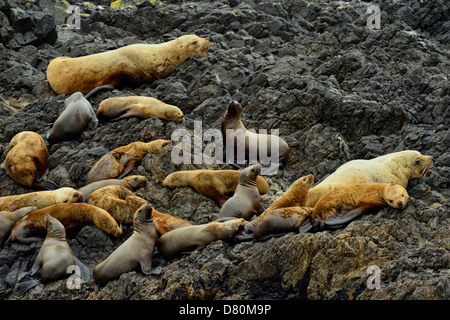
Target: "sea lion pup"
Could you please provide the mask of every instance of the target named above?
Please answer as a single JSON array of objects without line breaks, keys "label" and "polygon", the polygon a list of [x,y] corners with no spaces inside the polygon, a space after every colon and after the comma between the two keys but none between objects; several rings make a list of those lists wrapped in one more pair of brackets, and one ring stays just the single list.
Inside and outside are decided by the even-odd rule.
[{"label": "sea lion pup", "polygon": [[118,185],[111,185],[100,188],[89,195],[87,199],[87,203],[103,209],[110,213],[113,218],[120,224],[131,224],[133,220],[133,216],[130,213],[126,200],[127,196],[134,196],[133,192],[126,188],[122,186]]},{"label": "sea lion pup", "polygon": [[[180,218],[173,216],[169,214],[163,213],[153,208],[152,213],[152,218],[156,227],[159,236],[160,236],[172,230],[183,227],[192,225],[191,223]],[[131,214],[134,214],[136,211],[138,209],[148,201],[137,196],[127,196],[126,200]]]},{"label": "sea lion pup", "polygon": [[259,215],[265,210],[260,201],[260,195],[256,186],[256,179],[261,171],[261,164],[254,164],[242,170],[239,177],[239,182],[233,196],[224,203],[218,215],[218,219],[230,217],[241,218],[248,220],[254,215]]},{"label": "sea lion pup", "polygon": [[[270,160],[271,164],[269,171],[280,168],[284,168],[288,162],[289,156],[289,146],[283,139],[277,136],[269,134],[258,134],[247,130],[241,121],[242,107],[237,101],[230,101],[227,107],[221,122],[221,129],[224,143],[226,148],[229,146],[234,146],[234,159],[226,159],[226,162],[229,163],[236,160],[240,150],[245,150],[245,157],[249,162],[252,160],[256,160],[266,165],[266,160]],[[271,147],[272,142],[278,145],[278,150],[274,151]],[[256,154],[253,154],[252,147],[255,147]],[[229,150],[227,150],[224,156],[228,157]],[[245,142],[245,146],[241,145]],[[272,154],[273,150],[276,154]]]},{"label": "sea lion pup", "polygon": [[260,216],[261,218],[254,228],[253,237],[254,241],[265,241],[272,237],[276,237],[281,236],[290,232],[298,232],[299,228],[305,220],[309,218],[314,208],[297,206],[295,207],[284,207],[269,211],[266,210],[264,216]]},{"label": "sea lion pup", "polygon": [[[194,188],[197,192],[214,200],[220,208],[234,193],[239,182],[240,171],[232,170],[217,170],[199,169],[197,170],[189,170],[173,172],[166,177],[163,182],[163,185],[172,188],[190,186]],[[262,176],[258,175],[256,182],[256,184],[260,195],[268,192],[269,186],[266,180]]]},{"label": "sea lion pup", "polygon": [[71,203],[82,202],[83,200],[82,194],[76,190],[68,187],[64,187],[56,190],[48,191],[40,191],[17,195],[8,196],[0,197],[0,211],[9,210],[12,208],[21,208],[29,206],[35,206],[39,209],[50,206],[54,204],[63,203]]},{"label": "sea lion pup", "polygon": [[176,106],[167,104],[155,98],[143,96],[129,96],[125,97],[115,97],[106,99],[101,102],[97,110],[97,117],[101,120],[105,119],[116,120],[132,117],[137,117],[143,119],[155,117],[162,119],[179,123],[183,123],[184,119],[183,112]]},{"label": "sea lion pup", "polygon": [[241,218],[237,219],[234,219],[223,222],[212,222],[205,224],[188,226],[171,231],[166,233],[159,238],[157,242],[158,250],[165,258],[172,258],[182,253],[204,248],[210,243],[216,240],[230,240],[242,229],[245,224],[245,220]]},{"label": "sea lion pup", "polygon": [[137,85],[155,80],[166,76],[172,72],[181,64],[193,56],[205,57],[210,45],[209,40],[193,35],[185,35],[171,41],[158,44],[135,44],[104,52],[75,58],[67,57],[58,57],[51,61],[47,68],[47,80],[54,91],[59,94],[69,94],[79,91],[85,94],[96,87],[104,85],[110,85],[117,88],[123,85]]},{"label": "sea lion pup", "polygon": [[[71,273],[68,271],[70,266],[77,266],[80,270],[80,277],[85,280],[90,280],[90,269],[79,260],[73,253],[66,240],[65,230],[63,224],[55,218],[47,214],[43,220],[46,230],[46,236],[35,261],[29,274],[31,276],[37,274],[39,270],[41,270],[40,274],[42,283],[47,283],[65,278]],[[24,294],[27,291],[40,283],[38,280],[31,280],[19,284],[14,290],[20,295]]]},{"label": "sea lion pup", "polygon": [[25,208],[21,208],[14,211],[0,211],[0,245],[2,245],[4,240],[8,238],[9,236],[11,231],[16,222],[29,213],[36,210],[36,207],[23,207]]},{"label": "sea lion pup", "polygon": [[432,166],[433,160],[431,156],[422,155],[420,152],[413,150],[406,150],[381,156],[368,160],[352,160],[342,165],[334,172],[314,187],[310,189],[306,206],[313,207],[320,198],[331,191],[335,190],[335,185],[350,185],[366,183],[391,183],[398,184],[406,188],[410,179],[416,178],[423,179]]},{"label": "sea lion pup", "polygon": [[40,135],[34,132],[28,131],[23,131],[14,136],[11,140],[9,145],[11,149],[7,154],[5,159],[6,169],[10,177],[19,185],[30,188],[42,188],[52,190],[60,188],[54,182],[44,179],[44,177],[48,172],[48,151],[44,141]]},{"label": "sea lion pup", "polygon": [[86,201],[89,195],[100,188],[110,185],[120,185],[130,190],[134,190],[144,186],[148,180],[145,176],[135,175],[131,175],[133,176],[128,176],[121,179],[109,179],[97,181],[84,186],[77,190],[83,194],[83,199]]},{"label": "sea lion pup", "polygon": [[277,199],[260,215],[256,218],[247,223],[244,228],[242,233],[236,237],[236,240],[241,241],[249,241],[255,238],[253,236],[255,227],[259,222],[263,220],[266,213],[280,208],[289,207],[304,207],[307,200],[309,190],[314,181],[314,177],[311,173],[310,175],[304,176],[294,181],[287,191]]},{"label": "sea lion pup", "polygon": [[304,225],[300,228],[300,232],[314,231],[323,229],[325,226],[334,229],[339,228],[352,221],[369,209],[389,206],[396,209],[405,209],[409,197],[405,188],[398,184],[382,183],[366,183],[347,186],[341,185],[331,192],[322,197],[315,205],[309,221],[305,221]]},{"label": "sea lion pup", "polygon": [[120,179],[130,173],[136,164],[137,164],[149,153],[155,154],[156,153],[170,142],[169,140],[163,140],[159,139],[147,143],[141,142],[134,142],[124,146],[114,149],[103,156],[96,162],[87,175],[86,184],[89,184],[96,181],[115,178]]},{"label": "sea lion pup", "polygon": [[73,235],[86,225],[94,225],[107,233],[117,236],[121,234],[121,229],[111,215],[103,209],[84,203],[64,203],[53,205],[30,213],[22,218],[14,225],[7,243],[11,241],[18,241],[26,243],[37,241],[45,236],[45,228],[44,217],[48,214],[57,219],[64,225],[67,233]]},{"label": "sea lion pup", "polygon": [[145,204],[136,211],[133,218],[133,222],[134,232],[125,242],[114,251],[102,262],[95,267],[93,271],[93,276],[96,282],[100,283],[104,283],[110,280],[120,277],[121,274],[135,270],[139,267],[145,275],[149,275],[152,270],[152,260],[155,247],[158,236],[155,225],[152,219],[152,206],[149,204]]}]

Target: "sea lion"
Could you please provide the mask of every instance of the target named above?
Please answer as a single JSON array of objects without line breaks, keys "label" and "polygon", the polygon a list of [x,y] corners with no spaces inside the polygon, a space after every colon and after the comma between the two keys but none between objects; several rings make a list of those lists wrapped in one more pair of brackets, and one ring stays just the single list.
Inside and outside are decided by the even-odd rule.
[{"label": "sea lion", "polygon": [[[173,216],[169,214],[163,213],[153,208],[152,213],[152,218],[156,227],[159,236],[160,236],[172,230],[183,227],[192,225],[191,223],[180,218]],[[126,200],[131,214],[134,214],[138,208],[148,202],[144,199],[137,196],[127,196]]]},{"label": "sea lion", "polygon": [[25,208],[21,208],[14,211],[0,211],[0,245],[2,245],[4,240],[8,238],[9,236],[11,231],[16,222],[29,213],[36,210],[36,207],[23,207]]},{"label": "sea lion", "polygon": [[148,180],[145,176],[135,175],[131,175],[133,176],[128,176],[121,179],[109,179],[97,181],[84,186],[77,190],[83,194],[83,199],[86,201],[89,195],[100,188],[110,185],[120,185],[129,189],[130,190],[134,190],[141,187],[145,185]]},{"label": "sea lion", "polygon": [[110,213],[113,218],[120,224],[131,224],[133,221],[133,217],[129,210],[126,200],[127,196],[134,196],[133,192],[126,188],[122,186],[118,185],[111,185],[100,188],[89,195],[87,199],[87,203],[103,209]]},{"label": "sea lion", "polygon": [[[47,214],[43,218],[46,230],[46,236],[35,261],[29,274],[31,276],[37,274],[39,270],[41,270],[40,275],[41,280],[44,284],[68,277],[68,268],[72,266],[78,266],[80,269],[80,277],[85,280],[90,280],[90,269],[79,260],[73,253],[66,240],[65,230],[63,224],[55,218]],[[41,282],[34,280],[26,281],[18,285],[15,290],[19,295],[23,294],[27,291]]]},{"label": "sea lion", "polygon": [[47,138],[50,144],[54,144],[54,143],[73,139],[79,137],[86,128],[93,130],[98,127],[98,120],[94,111],[89,101],[85,98],[81,92],[75,92],[65,100],[65,107],[63,111],[56,120],[47,134]]},{"label": "sea lion", "polygon": [[265,210],[260,201],[260,195],[256,186],[256,179],[261,171],[261,164],[256,164],[243,169],[240,174],[238,186],[237,186],[233,196],[224,203],[219,213],[218,219],[229,217],[242,218],[245,220],[249,220],[254,215],[260,215]]},{"label": "sea lion", "polygon": [[37,133],[29,131],[24,131],[15,135],[11,140],[9,145],[11,149],[7,154],[5,159],[6,169],[10,177],[19,185],[29,188],[43,188],[52,190],[59,188],[55,183],[43,178],[49,172],[48,163],[48,150],[42,137]]},{"label": "sea lion", "polygon": [[97,110],[97,117],[101,120],[105,119],[118,120],[131,117],[137,117],[141,119],[156,117],[162,119],[179,123],[183,123],[184,119],[183,112],[177,107],[173,105],[167,104],[155,98],[143,96],[128,96],[126,97],[115,97],[106,99],[101,102]]},{"label": "sea lion", "polygon": [[102,262],[95,267],[93,271],[93,276],[96,282],[100,283],[104,283],[110,280],[120,277],[121,274],[138,269],[139,265],[143,273],[147,275],[151,273],[152,269],[152,260],[155,247],[158,236],[155,225],[152,219],[152,206],[149,204],[145,204],[136,211],[133,218],[133,222],[134,232],[125,242],[114,251]]},{"label": "sea lion", "polygon": [[307,218],[309,218],[314,208],[296,206],[294,207],[284,207],[269,211],[266,211],[259,221],[255,226],[253,234],[253,239],[256,241],[265,241],[270,238],[280,236],[290,232],[298,232],[299,228]]},{"label": "sea lion", "polygon": [[247,223],[244,228],[242,233],[236,237],[236,240],[241,241],[249,241],[254,238],[254,231],[257,224],[264,219],[265,214],[280,208],[291,207],[301,207],[305,206],[310,188],[314,181],[314,177],[311,173],[310,175],[304,176],[294,181],[287,191],[277,199],[260,215],[256,218]]},{"label": "sea lion", "polygon": [[55,204],[62,203],[71,203],[82,202],[83,200],[82,194],[76,190],[68,187],[64,187],[56,190],[48,191],[40,191],[17,195],[8,196],[0,197],[0,211],[9,210],[12,208],[21,208],[31,206],[35,206],[39,209]]},{"label": "sea lion", "polygon": [[134,44],[108,51],[76,58],[66,57],[58,57],[51,61],[47,68],[47,80],[54,91],[59,94],[69,94],[79,91],[85,94],[97,86],[110,85],[117,88],[123,85],[137,85],[155,80],[166,76],[172,72],[181,64],[195,55],[205,57],[210,45],[209,40],[193,35],[185,35],[171,41],[158,44]]},{"label": "sea lion", "polygon": [[83,226],[93,224],[105,232],[116,236],[120,235],[122,231],[112,216],[106,210],[84,203],[60,203],[30,213],[22,218],[14,225],[7,243],[11,241],[18,241],[26,243],[37,241],[45,236],[45,228],[44,217],[48,214],[57,219],[64,225],[67,233],[74,234],[80,230]]},{"label": "sea lion", "polygon": [[[226,150],[225,154],[227,163],[234,163],[240,153],[239,150],[245,150],[245,159],[249,161],[255,160],[267,165],[270,161],[271,167],[267,173],[273,173],[280,168],[284,168],[288,162],[289,156],[289,146],[283,139],[275,135],[269,134],[257,134],[246,129],[241,120],[242,106],[236,101],[230,101],[227,107],[221,122],[221,131]],[[234,158],[228,160],[229,146],[234,146]],[[271,144],[278,145],[278,150],[272,150]],[[253,146],[256,153],[252,152]],[[245,146],[241,145],[245,140]]]},{"label": "sea lion", "polygon": [[[166,177],[163,182],[163,185],[172,188],[190,186],[194,188],[197,192],[214,200],[220,208],[234,193],[239,181],[240,171],[232,170],[217,170],[199,169],[197,170],[189,170],[173,172]],[[262,176],[258,175],[256,182],[259,194],[264,194],[268,192],[269,186],[266,180]]]},{"label": "sea lion", "polygon": [[87,174],[86,185],[96,181],[115,178],[120,179],[130,173],[136,164],[137,164],[149,153],[155,154],[163,147],[169,144],[170,140],[163,140],[159,139],[147,143],[141,142],[134,142],[124,146],[115,149],[102,156],[94,165]]},{"label": "sea lion", "polygon": [[301,227],[300,231],[305,232],[311,230],[320,230],[325,227],[338,228],[355,219],[369,209],[387,206],[397,209],[404,209],[407,203],[409,197],[405,188],[398,184],[384,183],[363,183],[365,184],[347,185],[341,185],[331,192],[322,197],[315,205],[309,221]]},{"label": "sea lion", "polygon": [[310,189],[306,206],[313,207],[320,198],[331,191],[335,189],[335,185],[350,185],[366,183],[391,183],[398,184],[406,188],[410,179],[416,178],[423,179],[432,166],[433,160],[431,156],[422,155],[420,152],[413,150],[406,150],[381,156],[368,160],[359,159],[350,161],[342,165],[333,173],[327,177],[317,185]]},{"label": "sea lion", "polygon": [[229,240],[245,226],[245,219],[240,218],[238,219],[234,219],[223,222],[212,222],[205,224],[189,226],[176,229],[166,233],[159,238],[157,244],[158,250],[165,258],[172,258],[184,252],[201,249],[205,247],[210,243],[216,240]]}]

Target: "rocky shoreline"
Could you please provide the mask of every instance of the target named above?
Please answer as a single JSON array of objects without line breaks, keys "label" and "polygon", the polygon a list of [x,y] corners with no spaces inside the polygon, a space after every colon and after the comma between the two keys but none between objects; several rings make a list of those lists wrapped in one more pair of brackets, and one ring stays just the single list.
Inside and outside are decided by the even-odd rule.
[{"label": "rocky shoreline", "polygon": [[[49,61],[58,56],[80,56],[112,49],[134,43],[161,43],[185,34],[194,34],[212,41],[207,56],[191,58],[166,78],[134,88],[127,87],[100,93],[90,100],[95,110],[105,98],[127,95],[147,95],[178,107],[184,112],[185,122],[180,124],[158,119],[139,120],[134,118],[113,122],[100,123],[97,129],[83,132],[81,141],[62,142],[49,147],[49,178],[62,186],[80,188],[85,184],[87,172],[98,159],[87,152],[92,148],[103,147],[111,150],[135,141],[169,139],[176,128],[194,129],[194,121],[202,121],[203,129],[218,128],[228,101],[237,100],[243,105],[243,121],[247,128],[279,129],[280,136],[290,145],[291,153],[287,167],[276,175],[267,177],[269,192],[261,197],[266,208],[300,176],[313,174],[317,182],[351,159],[368,159],[392,152],[411,149],[433,157],[433,168],[423,180],[411,180],[407,188],[410,198],[407,208],[400,211],[389,208],[362,217],[341,230],[304,234],[290,234],[263,242],[230,243],[219,240],[191,255],[167,261],[156,252],[154,258],[155,275],[146,276],[138,272],[127,273],[100,288],[93,280],[81,283],[81,289],[68,289],[64,280],[38,286],[22,296],[15,295],[13,289],[21,276],[31,268],[42,242],[27,245],[16,243],[0,249],[0,299],[376,299],[450,299],[450,274],[449,270],[450,144],[450,28],[449,24],[450,6],[446,1],[302,1],[258,2],[253,0],[189,1],[145,1],[137,5],[130,1],[113,2],[121,8],[109,7],[110,1],[101,1],[94,5],[79,1],[70,1],[82,11],[81,29],[68,29],[66,23],[68,15],[61,2],[49,0],[36,2],[0,0],[0,142],[5,148],[0,163],[4,162],[11,137],[24,130],[34,131],[44,136],[63,109],[65,97],[55,94],[47,82],[45,72]],[[147,175],[149,182],[134,193],[151,202],[156,209],[197,224],[212,221],[220,207],[190,187],[170,189],[162,185],[163,178],[175,171],[201,168],[232,169],[229,165],[173,164],[170,160],[173,143],[153,155],[147,155],[133,174]],[[132,234],[132,227],[128,225],[117,239],[92,226],[86,226],[69,243],[76,256],[92,269]],[[18,186],[0,166],[0,197],[34,191]],[[378,4],[381,11],[381,30],[370,30],[366,25],[369,4]],[[368,267],[374,265],[380,268],[381,289],[368,289]]]}]

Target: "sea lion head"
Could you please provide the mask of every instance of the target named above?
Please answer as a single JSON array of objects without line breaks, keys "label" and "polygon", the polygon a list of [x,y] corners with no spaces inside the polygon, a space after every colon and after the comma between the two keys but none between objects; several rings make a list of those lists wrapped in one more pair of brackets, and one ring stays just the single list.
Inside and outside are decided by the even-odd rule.
[{"label": "sea lion head", "polygon": [[314,177],[312,174],[308,174],[310,175],[304,176],[296,180],[292,185],[296,190],[302,190],[306,189],[309,190],[309,189],[312,185],[314,182]]},{"label": "sea lion head", "polygon": [[226,117],[231,118],[240,118],[242,113],[242,107],[238,102],[233,100],[234,101],[230,101],[227,107],[225,114]]},{"label": "sea lion head", "polygon": [[128,176],[123,178],[123,179],[131,188],[136,189],[136,188],[144,186],[148,180],[145,176],[137,175],[131,175],[133,176]]},{"label": "sea lion head", "polygon": [[164,115],[165,119],[179,123],[185,122],[184,121],[184,116],[182,111],[177,107],[173,105],[170,105],[166,104],[166,110],[164,113]]},{"label": "sea lion head", "polygon": [[237,233],[243,229],[247,222],[242,218],[237,218],[239,219],[234,219],[223,222],[217,222],[215,226],[218,237],[218,239],[220,239],[224,240],[229,239],[236,235]]},{"label": "sea lion head", "polygon": [[143,222],[151,222],[152,220],[152,211],[153,209],[150,203],[148,201],[147,203],[141,206],[134,214],[134,219],[133,217],[134,222],[138,222],[136,221]]},{"label": "sea lion head", "polygon": [[65,187],[55,190],[56,196],[56,203],[72,203],[83,202],[83,197],[82,193],[72,188],[68,187]]},{"label": "sea lion head", "polygon": [[410,155],[411,171],[411,178],[418,178],[423,179],[427,173],[432,167],[433,160],[431,156],[429,156],[423,155],[416,151],[412,151]]},{"label": "sea lion head", "polygon": [[48,214],[46,214],[44,218],[44,222],[46,227],[47,233],[47,235],[59,237],[65,237],[65,229],[63,224],[57,219]]},{"label": "sea lion head", "polygon": [[383,193],[383,197],[386,203],[393,208],[398,209],[403,209],[406,207],[408,200],[409,196],[405,188],[397,184],[389,184],[384,188]]},{"label": "sea lion head", "polygon": [[204,38],[199,37],[195,35],[185,35],[176,39],[180,44],[180,48],[183,48],[189,52],[191,57],[192,56],[197,55],[201,57],[206,57],[207,52],[209,49],[210,45],[210,41]]},{"label": "sea lion head", "polygon": [[262,165],[260,164],[254,164],[242,170],[240,175],[239,178],[239,182],[245,185],[249,184],[253,186],[256,186],[256,180],[261,171]]}]

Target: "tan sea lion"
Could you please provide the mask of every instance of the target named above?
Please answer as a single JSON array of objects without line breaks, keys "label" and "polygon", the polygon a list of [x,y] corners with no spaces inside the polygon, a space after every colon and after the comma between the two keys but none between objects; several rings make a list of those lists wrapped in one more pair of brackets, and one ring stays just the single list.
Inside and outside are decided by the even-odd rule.
[{"label": "tan sea lion", "polygon": [[364,183],[366,184],[346,185],[341,185],[331,192],[322,197],[316,204],[310,218],[310,222],[305,222],[300,231],[305,232],[312,229],[317,230],[323,229],[326,226],[332,228],[338,228],[355,219],[368,210],[374,208],[389,206],[396,209],[404,209],[407,203],[409,197],[405,188],[398,184],[382,183]]},{"label": "tan sea lion", "polygon": [[143,119],[155,117],[162,119],[179,123],[183,123],[184,119],[183,112],[176,106],[167,104],[155,98],[143,96],[129,96],[125,97],[115,97],[106,99],[101,102],[97,110],[97,116],[100,120],[105,119],[117,120],[132,117],[137,117]]},{"label": "tan sea lion", "polygon": [[[163,185],[172,188],[190,186],[194,188],[197,192],[214,200],[220,208],[234,193],[239,181],[240,171],[232,170],[217,170],[199,169],[197,170],[189,170],[173,172],[166,177],[163,182]],[[256,182],[257,187],[260,195],[268,192],[269,186],[267,182],[263,177],[258,175]]]},{"label": "tan sea lion", "polygon": [[18,195],[0,197],[0,211],[9,210],[12,208],[21,208],[30,206],[34,206],[38,209],[50,206],[54,204],[63,203],[71,203],[82,202],[83,200],[82,194],[76,190],[72,188],[65,187],[56,190],[48,191],[39,191]]},{"label": "tan sea lion", "polygon": [[[68,277],[69,273],[69,267],[77,266],[80,270],[79,277],[85,280],[90,280],[90,269],[85,265],[74,255],[72,250],[66,240],[65,230],[63,224],[53,217],[47,214],[44,217],[43,221],[46,228],[46,236],[37,256],[33,266],[29,275],[33,276],[41,269],[40,276],[41,280],[44,284]],[[26,292],[26,291],[39,284],[39,281],[31,280],[19,284],[14,290],[20,295]]]},{"label": "tan sea lion", "polygon": [[166,76],[172,72],[181,64],[195,55],[205,57],[210,45],[209,40],[193,35],[185,35],[171,41],[158,44],[133,44],[117,49],[76,58],[66,57],[59,57],[51,61],[47,68],[47,78],[50,85],[57,94],[69,94],[79,91],[85,94],[98,86],[109,85],[117,88],[123,85],[137,85],[155,80]]},{"label": "tan sea lion", "polygon": [[130,212],[127,204],[126,199],[129,196],[134,196],[133,192],[126,188],[122,186],[118,185],[111,185],[100,188],[89,195],[87,199],[87,203],[103,209],[110,213],[113,218],[120,224],[131,224],[133,221],[133,216]]},{"label": "tan sea lion", "polygon": [[241,218],[225,221],[227,222],[211,222],[207,224],[188,226],[176,229],[166,233],[159,238],[157,243],[159,252],[166,258],[172,258],[184,252],[201,249],[205,247],[210,243],[216,240],[230,240],[245,226],[245,220]]},{"label": "tan sea lion", "polygon": [[52,190],[59,188],[54,182],[44,179],[44,177],[48,172],[48,152],[44,141],[40,135],[34,132],[28,131],[23,131],[14,136],[11,140],[9,145],[11,149],[7,154],[5,159],[6,169],[10,177],[19,185],[30,188],[43,188]]},{"label": "tan sea lion", "polygon": [[97,181],[84,186],[77,190],[83,194],[83,199],[86,201],[89,195],[100,188],[110,185],[120,185],[129,189],[130,190],[134,190],[141,187],[145,185],[148,180],[145,176],[135,175],[131,175],[133,176],[128,176],[121,179],[109,179]]},{"label": "tan sea lion", "polygon": [[152,219],[152,206],[149,204],[145,204],[136,211],[133,218],[133,222],[134,232],[125,242],[114,251],[102,262],[95,267],[93,271],[93,276],[96,282],[100,283],[104,283],[110,280],[120,277],[121,274],[135,270],[140,266],[141,271],[147,275],[151,273],[152,269],[152,260],[155,247],[158,236],[155,225]]},{"label": "tan sea lion", "polygon": [[60,203],[30,213],[22,218],[16,223],[11,231],[11,234],[7,242],[14,241],[18,241],[26,243],[41,240],[45,235],[45,228],[44,217],[48,214],[57,219],[64,225],[67,233],[77,233],[83,226],[90,225],[95,225],[102,230],[107,233],[117,236],[121,234],[121,229],[111,215],[103,209],[84,203]]},{"label": "tan sea lion", "polygon": [[86,184],[89,184],[96,181],[115,178],[119,179],[131,172],[135,165],[139,163],[148,153],[154,154],[169,143],[169,140],[163,140],[159,139],[147,143],[141,142],[134,142],[124,146],[114,149],[103,156],[96,162],[87,175]]},{"label": "tan sea lion", "polygon": [[4,240],[6,240],[9,236],[12,229],[16,222],[29,213],[36,210],[36,207],[23,207],[25,208],[18,209],[14,211],[0,211],[0,245],[2,245]]},{"label": "tan sea lion", "polygon": [[424,178],[428,171],[431,169],[433,160],[431,156],[422,155],[420,152],[412,150],[406,150],[381,156],[368,160],[353,160],[346,163],[341,166],[334,172],[314,187],[310,189],[306,206],[313,207],[320,198],[331,191],[335,190],[335,185],[350,185],[366,183],[391,183],[398,184],[406,188],[410,179],[417,178]]},{"label": "tan sea lion", "polygon": [[289,207],[301,207],[305,206],[310,188],[314,181],[314,177],[311,173],[310,175],[304,176],[294,181],[287,191],[277,199],[260,215],[256,218],[247,223],[244,228],[242,233],[235,240],[242,241],[249,241],[254,238],[253,234],[254,234],[255,227],[259,222],[263,220],[266,213],[273,211],[280,208]]},{"label": "tan sea lion", "polygon": [[233,196],[224,203],[219,213],[218,219],[230,217],[241,218],[248,220],[254,215],[260,215],[265,210],[260,201],[260,195],[256,186],[256,179],[261,171],[261,164],[255,164],[243,169],[240,174],[239,181]]},{"label": "tan sea lion", "polygon": [[[278,169],[286,166],[289,158],[289,146],[283,139],[275,135],[269,134],[257,134],[246,129],[241,120],[242,106],[236,101],[230,101],[227,107],[221,122],[221,128],[223,139],[226,149],[226,154],[230,152],[229,146],[234,146],[234,158],[230,158],[226,155],[226,163],[235,163],[240,152],[241,147],[245,152],[245,157],[249,162],[255,160],[264,164],[271,163],[271,168],[267,170],[272,173]],[[279,147],[274,149],[276,154],[272,155],[273,150],[271,146],[274,142]],[[256,153],[252,154],[251,147],[255,148]],[[241,144],[245,142],[245,147]]]},{"label": "tan sea lion", "polygon": [[[160,236],[172,230],[183,227],[192,225],[191,223],[182,219],[169,214],[163,213],[153,208],[152,213],[152,218],[156,227],[159,236]],[[131,214],[134,214],[136,211],[138,209],[148,201],[137,196],[127,196],[126,200]]]},{"label": "tan sea lion", "polygon": [[314,208],[296,206],[294,207],[284,207],[269,211],[266,210],[265,214],[260,218],[258,223],[255,226],[253,234],[253,239],[256,241],[265,241],[270,238],[283,235],[290,232],[298,232],[299,228],[305,220],[309,218]]}]

